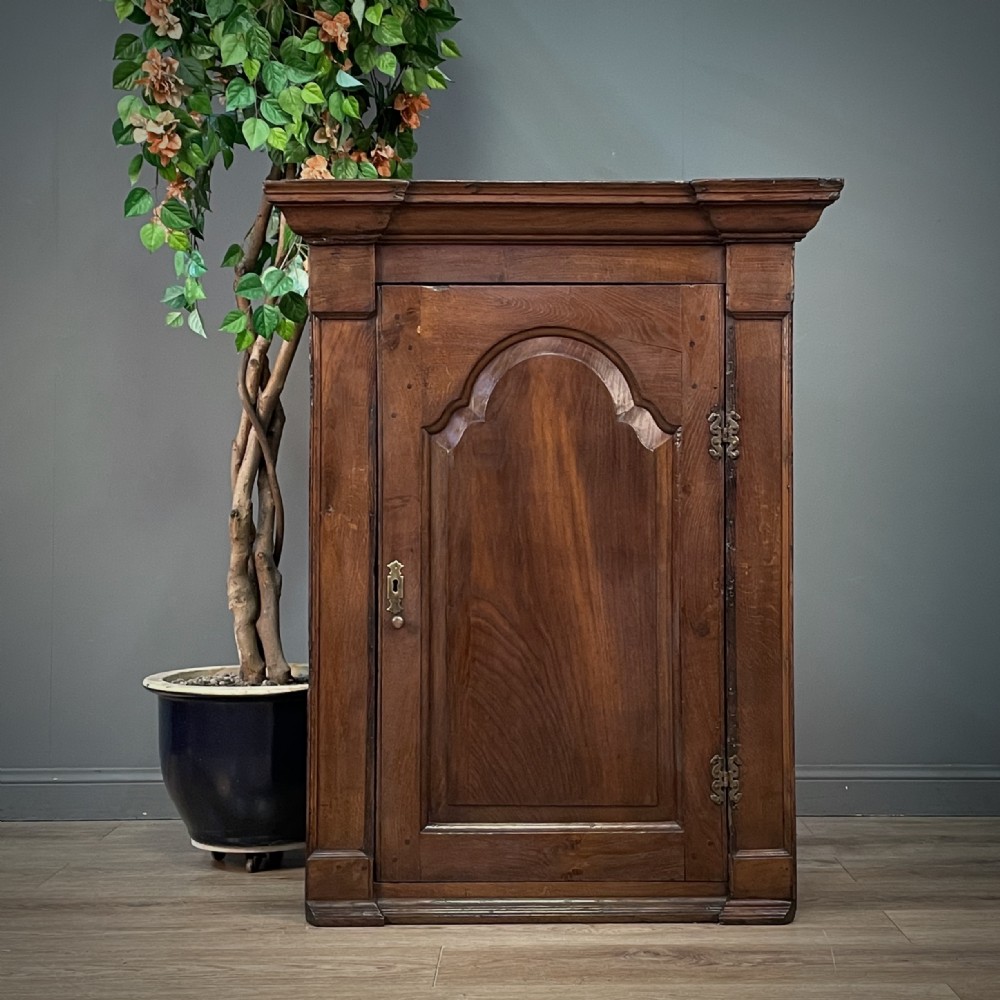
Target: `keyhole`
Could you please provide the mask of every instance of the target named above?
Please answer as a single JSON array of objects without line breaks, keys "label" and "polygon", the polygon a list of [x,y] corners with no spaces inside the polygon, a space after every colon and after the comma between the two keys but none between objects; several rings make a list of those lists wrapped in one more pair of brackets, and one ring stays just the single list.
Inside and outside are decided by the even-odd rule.
[{"label": "keyhole", "polygon": [[399,580],[393,580],[391,585],[393,594],[398,594],[399,586]]}]

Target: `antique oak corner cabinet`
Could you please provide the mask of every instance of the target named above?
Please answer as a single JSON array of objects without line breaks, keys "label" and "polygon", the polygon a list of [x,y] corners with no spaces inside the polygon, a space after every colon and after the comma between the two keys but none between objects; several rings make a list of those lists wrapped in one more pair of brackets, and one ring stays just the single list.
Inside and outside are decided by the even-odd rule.
[{"label": "antique oak corner cabinet", "polygon": [[311,246],[312,394],[310,518],[311,662],[307,917],[321,925],[473,921],[684,920],[769,923],[790,921],[796,906],[791,644],[791,318],[794,247],[841,191],[840,181],[782,179],[644,183],[272,182],[266,193]]}]

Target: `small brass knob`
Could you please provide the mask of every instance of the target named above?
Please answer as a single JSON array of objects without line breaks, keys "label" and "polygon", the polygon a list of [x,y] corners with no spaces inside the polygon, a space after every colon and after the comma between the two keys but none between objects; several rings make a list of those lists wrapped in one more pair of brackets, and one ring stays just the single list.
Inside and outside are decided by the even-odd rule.
[{"label": "small brass knob", "polygon": [[394,629],[398,629],[402,628],[404,624],[404,620],[402,616],[396,615],[391,619],[391,623]]}]

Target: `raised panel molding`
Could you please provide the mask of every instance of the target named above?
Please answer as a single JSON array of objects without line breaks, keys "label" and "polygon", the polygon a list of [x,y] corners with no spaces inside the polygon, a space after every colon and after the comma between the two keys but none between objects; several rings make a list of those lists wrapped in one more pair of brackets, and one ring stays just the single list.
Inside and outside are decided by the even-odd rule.
[{"label": "raised panel molding", "polygon": [[467,404],[453,404],[451,416],[444,428],[431,436],[432,440],[446,452],[451,452],[458,444],[469,425],[485,421],[488,405],[494,389],[511,369],[534,358],[543,357],[565,358],[581,364],[590,369],[603,383],[611,396],[617,420],[632,428],[641,444],[649,451],[654,451],[666,442],[678,428],[672,426],[660,427],[648,408],[635,400],[627,378],[619,367],[603,352],[580,340],[560,335],[536,335],[515,343],[498,354],[484,367],[475,380]]}]

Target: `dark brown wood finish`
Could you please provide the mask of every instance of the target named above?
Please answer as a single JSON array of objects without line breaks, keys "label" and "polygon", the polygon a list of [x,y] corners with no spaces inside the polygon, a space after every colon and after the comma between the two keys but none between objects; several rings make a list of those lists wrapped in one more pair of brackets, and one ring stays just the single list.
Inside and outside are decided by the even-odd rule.
[{"label": "dark brown wood finish", "polygon": [[406,568],[406,624],[398,630],[382,615],[379,880],[586,879],[678,881],[691,866],[706,880],[724,876],[722,815],[704,796],[705,763],[722,743],[722,623],[721,619],[722,469],[706,459],[707,433],[703,416],[719,397],[721,381],[721,304],[718,286],[383,288],[380,339],[383,479],[382,566],[398,559]]},{"label": "dark brown wood finish", "polygon": [[[312,714],[307,914],[321,924],[470,920],[706,920],[779,923],[791,918],[795,899],[790,596],[790,324],[792,248],[840,191],[838,181],[778,180],[643,184],[274,183],[267,192],[311,244],[314,378],[311,495]],[[708,456],[708,412],[727,407],[741,413],[739,459],[717,462]],[[740,753],[742,796],[711,800],[711,756]],[[385,568],[395,558],[405,566],[405,609],[398,629],[384,606]]]}]

